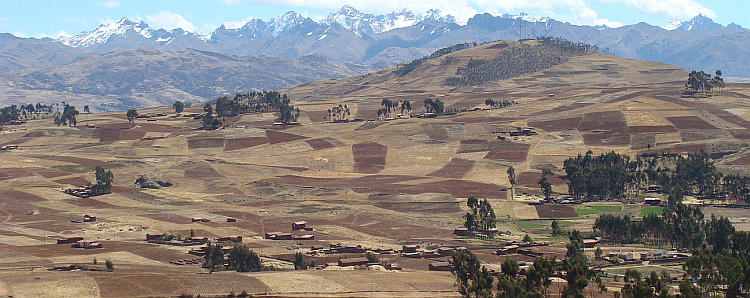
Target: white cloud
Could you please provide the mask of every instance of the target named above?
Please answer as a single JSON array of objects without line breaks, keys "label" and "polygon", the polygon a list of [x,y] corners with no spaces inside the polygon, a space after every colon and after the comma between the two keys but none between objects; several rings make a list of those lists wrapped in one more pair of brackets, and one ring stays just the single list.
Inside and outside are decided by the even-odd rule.
[{"label": "white cloud", "polygon": [[116,22],[110,18],[108,16],[102,19],[101,18],[97,20],[99,21],[101,25],[104,25]]},{"label": "white cloud", "polygon": [[223,23],[226,29],[236,29],[240,28],[250,21],[254,19],[254,17],[252,16],[248,16],[246,17],[240,21],[230,21]]},{"label": "white cloud", "polygon": [[154,14],[145,16],[149,25],[153,28],[162,28],[166,30],[170,30],[180,28],[186,31],[197,33],[199,31],[195,25],[188,21],[179,14],[164,10]]},{"label": "white cloud", "polygon": [[28,34],[27,36],[25,33],[18,31],[14,31],[16,32],[12,32],[11,34],[17,37],[22,38],[28,38]]},{"label": "white cloud", "polygon": [[699,14],[702,14],[710,18],[716,18],[717,14],[712,9],[708,8],[693,0],[662,0],[658,1],[648,0],[601,0],[605,2],[619,3],[634,8],[642,13],[657,16],[662,18],[671,19],[687,20]]},{"label": "white cloud", "polygon": [[120,7],[121,5],[121,3],[119,1],[115,0],[111,0],[104,2],[100,3],[101,5],[106,7],[109,8],[113,8]]},{"label": "white cloud", "polygon": [[226,5],[231,5],[236,4],[240,2],[239,0],[222,0],[220,1]]},{"label": "white cloud", "polygon": [[32,37],[34,37],[39,39],[47,37],[54,39],[57,39],[64,36],[67,37],[73,36],[64,30],[61,30],[57,32],[50,35],[43,33],[38,34]]}]

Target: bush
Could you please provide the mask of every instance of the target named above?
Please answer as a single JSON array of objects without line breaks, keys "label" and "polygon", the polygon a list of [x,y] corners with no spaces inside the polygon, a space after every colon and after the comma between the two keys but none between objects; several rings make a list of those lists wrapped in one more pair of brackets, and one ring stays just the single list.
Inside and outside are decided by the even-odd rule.
[{"label": "bush", "polygon": [[112,261],[108,259],[105,262],[106,271],[110,272],[114,270],[114,266]]}]

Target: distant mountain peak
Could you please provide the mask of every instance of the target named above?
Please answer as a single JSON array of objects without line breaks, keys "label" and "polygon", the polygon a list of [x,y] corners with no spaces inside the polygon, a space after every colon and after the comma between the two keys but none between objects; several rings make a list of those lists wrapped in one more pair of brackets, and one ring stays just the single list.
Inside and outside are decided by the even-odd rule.
[{"label": "distant mountain peak", "polygon": [[406,8],[383,15],[366,14],[361,12],[349,5],[344,5],[340,10],[330,13],[327,18],[321,21],[321,24],[327,25],[338,24],[349,30],[354,32],[359,35],[366,34],[376,34],[395,29],[411,26],[424,20],[433,20],[445,23],[455,23],[455,18],[449,15],[443,16],[439,10],[435,9],[428,10],[424,15],[418,15]]},{"label": "distant mountain peak", "polygon": [[89,47],[98,44],[105,43],[113,36],[119,35],[123,36],[130,32],[134,35],[139,35],[148,38],[153,37],[154,30],[148,26],[145,22],[141,21],[137,23],[132,21],[124,17],[117,22],[101,25],[96,29],[92,31],[85,31],[71,37],[62,37],[58,39],[59,42],[72,47]]},{"label": "distant mountain peak", "polygon": [[698,15],[687,21],[682,21],[676,20],[667,25],[661,28],[672,31],[674,30],[697,31],[711,31],[723,28],[723,26],[714,22],[713,20],[708,17],[701,14]]}]

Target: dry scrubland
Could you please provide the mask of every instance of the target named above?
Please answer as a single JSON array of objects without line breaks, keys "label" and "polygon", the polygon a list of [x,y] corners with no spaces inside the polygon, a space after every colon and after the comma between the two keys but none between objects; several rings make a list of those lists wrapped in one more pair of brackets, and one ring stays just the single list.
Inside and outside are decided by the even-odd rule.
[{"label": "dry scrubland", "polygon": [[[518,78],[472,87],[445,87],[442,82],[471,57],[495,55],[490,44],[451,54],[450,64],[438,59],[404,77],[395,77],[387,70],[367,76],[308,83],[285,90],[302,110],[299,126],[278,127],[271,114],[250,114],[228,119],[232,127],[215,131],[196,131],[200,120],[176,116],[167,108],[141,109],[140,114],[170,113],[165,116],[127,123],[124,113],[80,114],[77,127],[55,127],[50,118],[3,128],[0,145],[18,145],[18,149],[0,153],[0,294],[17,296],[175,296],[182,293],[211,295],[246,292],[285,296],[457,296],[450,273],[426,271],[431,260],[382,255],[405,268],[399,272],[330,270],[268,272],[248,274],[225,272],[209,274],[196,266],[175,266],[168,262],[191,258],[184,247],[161,246],[145,243],[145,233],[167,233],[212,237],[242,235],[246,245],[270,258],[293,259],[294,252],[338,242],[373,247],[400,247],[406,244],[464,246],[474,249],[485,262],[499,264],[504,258],[488,254],[498,244],[454,237],[452,230],[461,225],[467,196],[489,198],[501,220],[497,228],[513,233],[505,238],[517,239],[527,232],[539,239],[549,236],[549,218],[565,218],[564,225],[589,230],[594,217],[578,217],[573,207],[548,205],[535,207],[525,203],[536,199],[541,168],[553,168],[554,191],[565,192],[565,181],[559,178],[563,159],[592,150],[596,154],[613,150],[622,153],[707,151],[721,157],[719,169],[749,175],[750,156],[746,143],[750,137],[750,85],[730,84],[718,95],[707,98],[681,98],[686,71],[669,65],[616,58],[599,53],[573,58],[570,62]],[[446,108],[469,109],[482,105],[486,98],[515,100],[518,104],[509,108],[469,112],[439,118],[328,124],[323,118],[328,108],[345,102],[358,118],[373,119],[382,98],[412,100],[415,115],[427,95],[444,100]],[[115,187],[112,194],[83,199],[63,194],[62,189],[94,182],[94,167],[100,165],[114,173]],[[264,232],[289,231],[292,221],[304,220],[314,228],[315,241],[262,240]],[[115,272],[51,272],[40,269],[67,263],[88,263],[90,267],[100,267],[107,258],[115,263]],[[79,250],[53,243],[59,237],[81,236],[101,242],[103,249]],[[153,190],[134,188],[136,177],[149,172],[162,177],[174,186]],[[506,167],[514,166],[518,174],[517,200],[509,200]],[[738,228],[747,229],[747,213],[743,209],[730,213]],[[538,135],[519,137],[507,135],[518,127],[532,128]],[[99,217],[95,223],[71,223],[86,213]],[[305,258],[320,264],[338,260],[335,256]],[[637,214],[640,207],[625,205],[622,211]],[[192,216],[210,219],[207,223],[191,223]],[[723,214],[722,208],[714,208],[711,213]],[[202,112],[200,106],[184,112]]]}]

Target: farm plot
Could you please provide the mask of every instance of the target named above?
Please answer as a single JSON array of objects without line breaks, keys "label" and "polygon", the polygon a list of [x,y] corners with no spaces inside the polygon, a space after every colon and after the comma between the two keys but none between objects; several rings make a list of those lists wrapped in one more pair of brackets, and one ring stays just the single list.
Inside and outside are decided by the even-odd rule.
[{"label": "farm plot", "polygon": [[630,141],[628,131],[628,127],[624,115],[621,111],[608,111],[604,112],[587,113],[577,127],[583,134],[585,145],[592,146],[612,145],[616,146],[629,145]]},{"label": "farm plot", "polygon": [[224,151],[233,151],[261,145],[268,143],[268,137],[249,137],[245,138],[226,139],[224,145]]},{"label": "farm plot", "polygon": [[666,119],[672,123],[677,129],[682,130],[691,129],[695,129],[714,130],[718,128],[706,122],[700,118],[696,116],[684,116],[680,117],[667,117]]},{"label": "farm plot", "polygon": [[193,139],[187,139],[187,145],[189,149],[208,148],[215,148],[224,147],[225,142],[224,138],[197,138]]},{"label": "farm plot", "polygon": [[464,177],[474,167],[475,161],[467,160],[459,158],[453,158],[450,162],[438,170],[431,173],[427,174],[427,176],[431,176],[447,178],[453,178],[460,179]]},{"label": "farm plot", "polygon": [[581,117],[576,117],[572,118],[568,118],[552,120],[538,121],[529,121],[528,124],[529,126],[550,132],[561,131],[576,129],[583,118]]},{"label": "farm plot", "polygon": [[526,160],[528,152],[530,145],[524,144],[515,144],[511,147],[491,148],[488,153],[484,158],[487,159],[498,159],[511,161],[516,162],[522,162]]},{"label": "farm plot", "polygon": [[266,135],[268,140],[270,144],[275,144],[279,143],[288,142],[304,139],[308,138],[303,136],[293,134],[280,132],[272,130],[266,130]]},{"label": "farm plot", "polygon": [[543,204],[544,205],[537,205],[536,208],[540,218],[573,218],[578,217],[578,213],[574,207],[561,205]]},{"label": "farm plot", "polygon": [[359,173],[374,174],[378,173],[386,167],[386,157],[388,149],[386,146],[372,142],[365,143],[360,143],[352,145],[352,149],[354,160],[353,172]]}]

